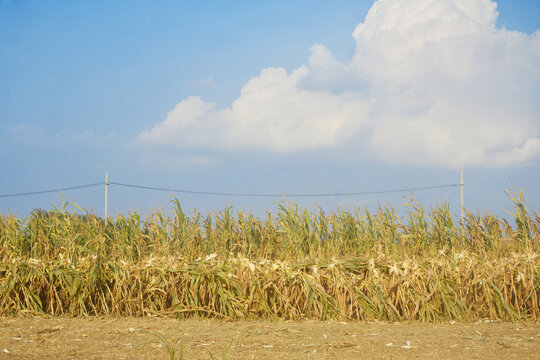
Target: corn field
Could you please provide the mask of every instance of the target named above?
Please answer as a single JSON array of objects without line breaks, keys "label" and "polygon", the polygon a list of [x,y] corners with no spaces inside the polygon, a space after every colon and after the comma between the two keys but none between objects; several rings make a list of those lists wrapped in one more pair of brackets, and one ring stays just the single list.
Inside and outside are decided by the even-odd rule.
[{"label": "corn field", "polygon": [[332,319],[400,321],[469,321],[483,318],[507,320],[540,319],[540,216],[525,207],[521,194],[511,196],[515,206],[510,222],[492,215],[467,213],[462,225],[453,218],[447,206],[442,205],[427,211],[416,200],[411,200],[408,213],[401,218],[392,207],[381,208],[373,213],[365,209],[309,212],[294,205],[280,206],[276,214],[268,213],[264,219],[228,208],[215,214],[184,213],[178,200],[171,201],[173,211],[168,215],[156,212],[145,218],[135,213],[105,221],[87,211],[82,215],[61,210],[49,212],[37,211],[23,219],[10,215],[0,215],[0,316],[54,315],[79,317],[99,315],[122,316],[149,316],[245,319]]}]

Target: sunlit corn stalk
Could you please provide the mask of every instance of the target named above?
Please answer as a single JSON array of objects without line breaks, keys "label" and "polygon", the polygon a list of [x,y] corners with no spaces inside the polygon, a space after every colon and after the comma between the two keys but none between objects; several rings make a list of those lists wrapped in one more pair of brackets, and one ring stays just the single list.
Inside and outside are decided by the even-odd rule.
[{"label": "sunlit corn stalk", "polygon": [[513,224],[496,216],[467,213],[464,227],[457,227],[446,205],[436,207],[427,214],[419,202],[411,200],[409,214],[401,219],[392,207],[380,208],[375,212],[357,209],[352,213],[341,209],[327,214],[321,209],[312,213],[293,204],[280,207],[276,215],[270,213],[262,220],[241,212],[235,215],[230,207],[216,214],[186,216],[177,200],[173,200],[173,214],[154,213],[144,219],[136,213],[118,217],[107,223],[90,212],[68,213],[65,208],[49,212],[37,211],[23,220],[11,215],[0,215],[0,315],[45,314],[75,316],[95,315],[248,318],[289,319],[360,319],[437,321],[478,319],[485,317],[504,320],[539,319],[540,270],[540,217],[526,208],[521,194],[511,196],[515,206]]}]

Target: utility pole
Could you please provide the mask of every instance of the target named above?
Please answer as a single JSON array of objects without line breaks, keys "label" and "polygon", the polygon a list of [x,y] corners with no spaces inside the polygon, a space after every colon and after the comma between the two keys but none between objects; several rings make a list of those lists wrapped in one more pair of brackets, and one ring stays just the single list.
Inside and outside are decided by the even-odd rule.
[{"label": "utility pole", "polygon": [[108,174],[106,171],[105,178],[105,222],[107,225],[108,217],[108,185],[109,187],[108,178]]},{"label": "utility pole", "polygon": [[463,168],[461,168],[461,180],[460,184],[461,192],[461,222],[463,226],[464,224],[464,189],[463,172]]}]

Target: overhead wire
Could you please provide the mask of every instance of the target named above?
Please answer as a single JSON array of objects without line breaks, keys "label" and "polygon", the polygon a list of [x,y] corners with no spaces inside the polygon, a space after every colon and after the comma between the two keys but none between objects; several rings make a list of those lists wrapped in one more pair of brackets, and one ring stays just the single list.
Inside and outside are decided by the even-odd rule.
[{"label": "overhead wire", "polygon": [[351,196],[374,195],[378,194],[419,191],[436,189],[460,186],[461,184],[457,183],[438,185],[417,187],[413,187],[385,190],[357,192],[314,193],[307,193],[303,194],[295,193],[288,194],[282,193],[252,193],[230,192],[220,192],[200,191],[150,186],[139,185],[126,183],[114,182],[110,181],[107,183],[102,182],[52,189],[28,192],[5,194],[0,195],[0,198],[18,197],[69,191],[105,185],[114,185],[122,187],[136,188],[140,189],[171,192],[197,195],[218,196],[243,197],[324,197]]},{"label": "overhead wire", "polygon": [[387,190],[360,192],[326,193],[287,194],[282,193],[278,194],[245,193],[225,192],[218,192],[198,191],[150,186],[137,185],[117,182],[109,182],[110,185],[151,190],[200,195],[220,196],[243,197],[322,197],[345,196],[355,196],[379,194],[390,193],[418,191],[458,186],[461,184],[451,184],[417,187]]},{"label": "overhead wire", "polygon": [[105,182],[97,182],[99,183],[95,183],[75,186],[53,189],[37,191],[17,193],[7,194],[0,195],[0,198],[16,197],[34,195],[44,194],[49,193],[69,191],[99,186],[105,185]]}]

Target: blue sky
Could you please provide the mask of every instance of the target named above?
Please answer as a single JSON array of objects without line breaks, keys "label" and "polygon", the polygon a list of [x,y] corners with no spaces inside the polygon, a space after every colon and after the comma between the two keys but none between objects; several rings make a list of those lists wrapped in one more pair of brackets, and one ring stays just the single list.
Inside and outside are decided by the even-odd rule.
[{"label": "blue sky", "polygon": [[[430,0],[386,1],[312,1],[262,2],[88,1],[0,1],[0,185],[0,195],[65,187],[102,181],[107,170],[111,181],[196,191],[258,193],[319,193],[362,192],[457,183],[461,166],[465,169],[465,203],[470,210],[503,214],[501,207],[512,208],[503,190],[524,187],[529,206],[539,205],[540,151],[540,2],[532,0],[492,1],[486,0],[434,1]],[[169,207],[170,193],[110,186],[109,211],[114,214]],[[283,199],[203,196],[176,194],[185,210],[214,211],[229,205],[261,215]],[[292,199],[311,209],[317,203],[327,210],[392,203],[399,208],[408,201],[398,193],[366,196]],[[24,197],[0,198],[0,212],[25,215],[33,208],[50,208],[61,201],[59,193]],[[459,214],[459,189],[455,187],[415,193],[425,206],[447,202],[455,214]],[[104,198],[102,187],[63,193],[65,199],[102,214]]]}]

